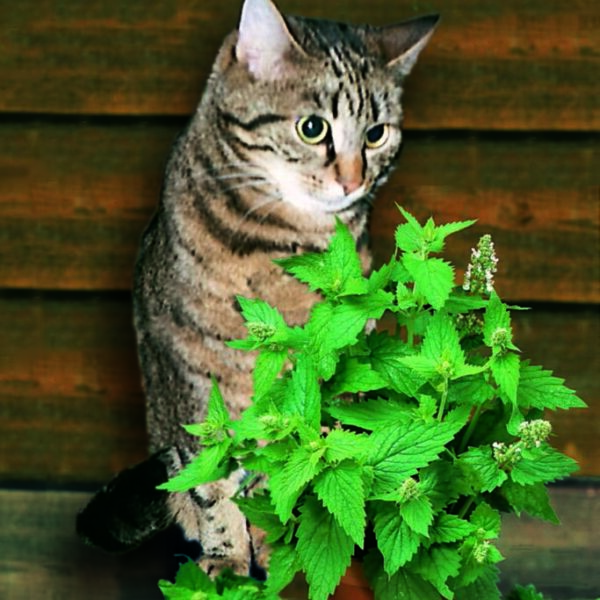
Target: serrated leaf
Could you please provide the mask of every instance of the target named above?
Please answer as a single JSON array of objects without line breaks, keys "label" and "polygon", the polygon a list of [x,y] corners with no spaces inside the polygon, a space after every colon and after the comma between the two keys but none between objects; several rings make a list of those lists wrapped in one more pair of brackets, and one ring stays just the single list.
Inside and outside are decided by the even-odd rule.
[{"label": "serrated leaf", "polygon": [[254,341],[259,345],[266,341],[277,333],[282,334],[286,332],[288,328],[282,315],[276,308],[272,307],[266,302],[260,299],[252,299],[241,296],[237,296],[236,298],[240,306],[242,315],[246,322],[245,324],[248,330],[248,339]]},{"label": "serrated leaf", "polygon": [[422,226],[419,223],[413,216],[402,208],[398,207],[407,222],[398,226],[395,233],[395,239],[397,248],[405,252],[412,252],[420,250],[424,245],[424,235]]},{"label": "serrated leaf", "polygon": [[381,389],[387,386],[387,381],[368,363],[362,362],[355,358],[349,358],[342,363],[342,368],[338,370],[333,381],[333,385],[328,391],[331,396],[336,396],[345,393],[356,393],[373,391]]},{"label": "serrated leaf", "polygon": [[293,579],[295,575],[301,568],[300,560],[295,548],[289,545],[276,545],[272,551],[269,560],[269,573],[266,584],[267,591],[273,594],[277,594],[285,588]]},{"label": "serrated leaf", "polygon": [[377,541],[377,545],[384,559],[384,570],[390,576],[394,574],[414,556],[422,542],[422,536],[415,532],[402,518],[399,507],[394,503],[375,502],[374,505],[373,516],[374,530]]},{"label": "serrated leaf", "polygon": [[340,429],[333,429],[326,437],[325,461],[330,462],[339,462],[348,459],[355,459],[359,461],[363,460],[369,451],[370,447],[370,440],[368,436]]},{"label": "serrated leaf", "polygon": [[475,509],[471,515],[470,520],[471,524],[475,526],[478,530],[482,530],[483,533],[480,537],[485,540],[496,539],[499,535],[501,527],[501,519],[499,511],[491,507],[488,503],[482,502]]},{"label": "serrated leaf", "polygon": [[384,332],[370,335],[367,340],[371,353],[371,365],[385,380],[392,389],[408,396],[415,396],[420,387],[426,382],[427,378],[416,373],[407,365],[402,360],[411,354],[412,350],[401,341]]},{"label": "serrated leaf", "polygon": [[451,404],[457,404],[471,406],[481,406],[493,398],[495,394],[494,388],[486,381],[484,377],[475,375],[452,381],[449,386],[448,395],[448,399]]},{"label": "serrated leaf", "polygon": [[460,569],[461,559],[455,547],[436,545],[420,552],[410,565],[413,570],[436,588],[443,597],[449,600],[454,599],[454,593],[447,584],[447,580],[458,575]]},{"label": "serrated leaf", "polygon": [[412,424],[396,423],[376,431],[372,434],[371,438],[373,453],[369,461],[373,468],[375,478],[374,482],[373,493],[378,494],[385,493],[397,487],[407,478],[416,473],[417,469],[426,465],[437,458],[444,450],[445,446],[454,436],[456,428],[444,423],[429,423],[417,422]]},{"label": "serrated leaf", "polygon": [[521,454],[521,459],[515,464],[510,473],[511,480],[522,485],[529,485],[542,482],[546,483],[563,478],[578,470],[579,466],[575,460],[563,454],[546,444],[538,448],[524,449]]},{"label": "serrated leaf", "polygon": [[533,516],[558,525],[560,522],[555,512],[550,503],[547,487],[542,483],[527,485],[521,485],[510,480],[505,482],[501,489],[501,492],[517,515],[520,516],[523,511]]},{"label": "serrated leaf", "polygon": [[407,409],[406,403],[399,401],[380,398],[351,403],[341,403],[328,408],[329,414],[336,419],[347,425],[352,425],[363,429],[370,430],[380,429],[389,426],[391,422],[402,421],[407,422],[413,419]]},{"label": "serrated leaf", "polygon": [[432,584],[426,581],[420,576],[407,567],[399,569],[396,573],[389,578],[385,576],[376,579],[374,587],[375,597],[378,600],[439,600],[439,593]]},{"label": "serrated leaf", "polygon": [[492,454],[492,448],[488,446],[470,448],[467,452],[460,455],[458,463],[476,492],[490,492],[501,485],[509,477],[499,466]]},{"label": "serrated leaf", "polygon": [[200,451],[199,455],[183,468],[177,475],[161,485],[157,486],[157,489],[166,490],[172,492],[183,492],[199,485],[220,479],[227,475],[227,465],[223,465],[222,463],[227,455],[231,444],[231,439],[227,438],[220,443],[205,447]]},{"label": "serrated leaf", "polygon": [[440,365],[447,361],[451,366],[452,370],[456,370],[460,366],[465,364],[465,358],[464,353],[461,347],[458,334],[451,318],[447,315],[438,312],[429,322],[425,335],[421,351],[422,356],[434,361]]},{"label": "serrated leaf", "polygon": [[334,516],[327,510],[321,504],[315,497],[309,496],[300,510],[299,524],[297,532],[297,552],[302,564],[310,590],[310,600],[327,600],[328,596],[333,592],[350,563],[354,547],[352,539],[338,523]]},{"label": "serrated leaf", "polygon": [[216,588],[215,584],[206,573],[203,572],[197,564],[190,560],[179,567],[176,577],[175,583],[164,580],[159,581],[159,587],[166,600],[201,600],[207,597],[207,594],[216,593]]},{"label": "serrated leaf", "polygon": [[327,253],[322,253],[305,253],[298,255],[275,260],[273,261],[300,281],[307,284],[312,291],[329,289],[331,282],[331,276],[328,270],[329,264]]},{"label": "serrated leaf", "polygon": [[429,248],[431,252],[439,253],[443,251],[445,240],[448,236],[463,230],[475,224],[477,220],[469,220],[465,221],[453,222],[440,225],[435,228],[433,240],[430,243]]},{"label": "serrated leaf", "polygon": [[436,258],[422,259],[412,254],[405,254],[402,258],[402,262],[415,281],[416,289],[415,291],[423,296],[426,300],[434,309],[439,310],[443,307],[451,292],[454,286],[454,271],[452,266],[441,259]]},{"label": "serrated leaf", "polygon": [[400,508],[400,514],[409,527],[418,534],[427,537],[431,525],[433,521],[433,509],[430,501],[426,496],[422,495],[401,503]]},{"label": "serrated leaf", "polygon": [[430,534],[430,541],[440,543],[452,543],[464,539],[474,531],[475,527],[472,523],[451,514],[442,513],[438,516],[433,525]]},{"label": "serrated leaf", "polygon": [[506,396],[513,406],[517,406],[517,390],[519,385],[520,373],[520,360],[517,354],[510,352],[499,354],[490,358],[490,366],[493,377],[500,389]]},{"label": "serrated leaf", "polygon": [[334,374],[338,358],[338,351],[343,348],[354,345],[357,341],[358,336],[364,329],[367,322],[370,318],[379,319],[384,311],[393,305],[393,295],[379,290],[373,293],[362,296],[344,298],[340,304],[334,305],[326,302],[315,305],[306,328],[310,343],[308,350],[312,353],[320,375],[326,380]]},{"label": "serrated leaf", "polygon": [[290,519],[296,502],[307,483],[317,475],[324,466],[318,459],[325,450],[313,451],[306,447],[299,445],[282,468],[271,475],[269,485],[276,513],[284,524]]},{"label": "serrated leaf", "polygon": [[275,509],[269,497],[262,493],[251,496],[239,497],[234,497],[233,500],[240,508],[243,513],[254,526],[258,527],[267,533],[266,542],[271,543],[275,542],[283,536],[287,531],[287,527],[283,525],[278,517],[275,513]]},{"label": "serrated leaf", "polygon": [[253,379],[253,386],[255,401],[259,400],[263,396],[270,390],[273,383],[281,371],[286,361],[288,354],[286,350],[276,351],[263,350],[257,357],[252,375]]},{"label": "serrated leaf", "polygon": [[468,585],[457,590],[457,600],[501,600],[501,594],[497,584],[499,578],[498,569],[493,565],[486,565],[479,571],[479,577]]},{"label": "serrated leaf", "polygon": [[362,467],[353,461],[346,460],[334,466],[330,466],[320,473],[314,482],[314,490],[323,504],[334,516],[339,524],[358,546],[362,547],[364,538],[366,519],[364,503],[365,504]]},{"label": "serrated leaf", "polygon": [[288,393],[284,401],[282,408],[282,412],[287,415],[297,415],[303,418],[308,426],[316,430],[320,429],[321,407],[321,391],[319,386],[317,370],[310,356],[305,354],[299,354],[292,372],[290,384],[288,388]]},{"label": "serrated leaf", "polygon": [[574,391],[566,387],[563,379],[553,376],[552,371],[544,370],[539,366],[532,366],[527,363],[521,363],[520,377],[517,395],[518,405],[524,408],[549,409],[554,410],[558,409],[583,408],[588,407],[581,399],[576,396]]}]

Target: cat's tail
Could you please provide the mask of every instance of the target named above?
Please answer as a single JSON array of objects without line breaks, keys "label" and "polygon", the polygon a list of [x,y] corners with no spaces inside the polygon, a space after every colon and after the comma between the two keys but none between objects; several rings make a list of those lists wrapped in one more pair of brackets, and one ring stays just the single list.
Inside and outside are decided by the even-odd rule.
[{"label": "cat's tail", "polygon": [[76,533],[87,543],[111,553],[128,551],[142,544],[175,522],[176,518],[169,504],[169,492],[155,488],[169,479],[168,466],[171,461],[172,449],[167,449],[154,454],[140,464],[121,472],[97,492],[76,517]]}]

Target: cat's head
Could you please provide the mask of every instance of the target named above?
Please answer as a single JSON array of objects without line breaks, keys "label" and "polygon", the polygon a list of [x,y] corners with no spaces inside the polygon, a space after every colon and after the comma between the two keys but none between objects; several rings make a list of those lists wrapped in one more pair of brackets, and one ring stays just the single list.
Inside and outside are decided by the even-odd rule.
[{"label": "cat's head", "polygon": [[339,214],[352,209],[386,179],[400,148],[402,115],[401,98],[403,81],[430,37],[438,20],[438,16],[427,16],[389,27],[352,26],[328,21],[282,16],[270,0],[245,0],[238,30],[227,39],[217,60],[211,79],[211,100],[224,140],[242,161],[247,160],[258,173],[269,179],[284,202],[314,214]]}]

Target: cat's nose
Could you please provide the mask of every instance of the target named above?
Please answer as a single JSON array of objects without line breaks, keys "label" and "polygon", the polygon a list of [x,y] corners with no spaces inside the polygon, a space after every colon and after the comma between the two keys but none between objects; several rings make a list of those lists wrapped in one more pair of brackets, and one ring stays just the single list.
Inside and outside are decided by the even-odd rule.
[{"label": "cat's nose", "polygon": [[357,190],[363,184],[363,166],[362,157],[358,156],[348,157],[344,157],[340,156],[335,166],[336,176],[336,181],[341,185],[345,195],[348,195]]}]

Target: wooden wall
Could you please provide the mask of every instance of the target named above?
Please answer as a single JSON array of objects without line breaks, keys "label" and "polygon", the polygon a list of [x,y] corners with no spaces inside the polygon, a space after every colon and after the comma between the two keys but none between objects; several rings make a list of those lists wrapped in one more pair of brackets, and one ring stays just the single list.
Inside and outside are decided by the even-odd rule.
[{"label": "wooden wall", "polygon": [[[40,487],[58,491],[54,503],[71,491],[96,485],[145,456],[144,413],[131,324],[130,281],[138,238],[156,203],[169,146],[194,108],[222,36],[237,24],[240,0],[203,0],[135,2],[128,0],[0,0],[0,503],[20,489],[19,503],[36,504]],[[476,239],[486,231],[493,235],[501,262],[496,285],[503,298],[535,308],[516,317],[517,343],[533,362],[555,370],[589,405],[589,409],[555,417],[556,444],[581,462],[581,475],[600,476],[599,300],[600,161],[598,157],[600,77],[598,71],[600,8],[588,0],[447,0],[443,2],[404,0],[279,0],[287,12],[381,24],[428,12],[442,12],[442,22],[407,84],[405,149],[398,170],[376,202],[371,232],[376,256],[386,258],[398,219],[396,201],[423,218],[433,215],[437,221],[477,217],[478,225],[449,244],[450,258],[463,266]],[[0,597],[20,598],[14,579],[0,577]],[[28,573],[16,557],[12,571]]]}]

